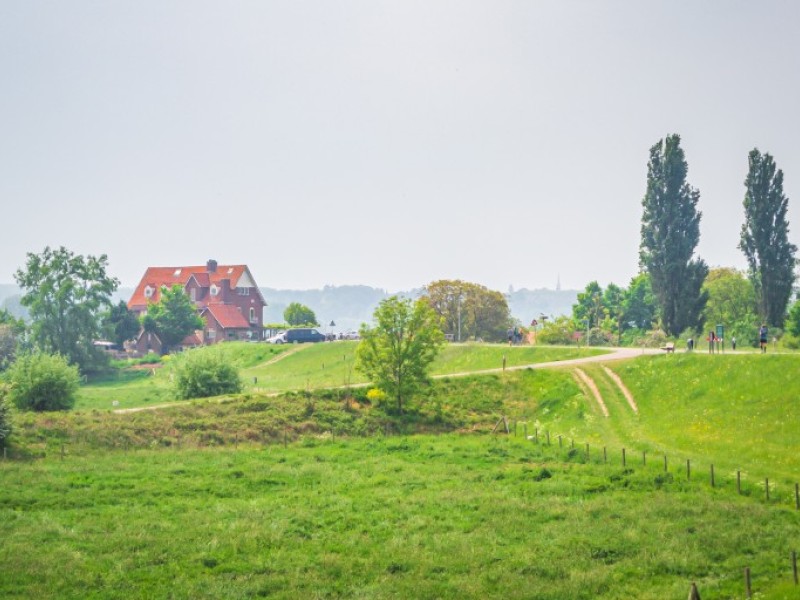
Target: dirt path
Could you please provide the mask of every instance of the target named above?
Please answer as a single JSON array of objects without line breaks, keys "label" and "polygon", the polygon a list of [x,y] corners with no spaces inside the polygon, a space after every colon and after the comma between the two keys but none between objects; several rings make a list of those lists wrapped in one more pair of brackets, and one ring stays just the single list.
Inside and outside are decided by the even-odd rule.
[{"label": "dirt path", "polygon": [[432,377],[435,379],[440,378],[461,377],[484,374],[501,373],[504,371],[511,371],[531,369],[541,369],[571,366],[592,363],[596,363],[628,359],[645,354],[662,354],[660,350],[649,349],[619,348],[613,348],[609,353],[600,355],[583,357],[579,358],[506,367],[506,369],[498,368],[479,370],[474,371],[437,375]]},{"label": "dirt path", "polygon": [[631,393],[617,374],[604,365],[603,364],[603,369],[607,375],[611,378],[625,397],[630,407],[634,413],[638,414],[638,407]]},{"label": "dirt path", "polygon": [[591,392],[605,417],[609,417],[609,412],[600,392],[594,380],[590,377],[580,368],[576,368],[574,371],[578,378]]}]

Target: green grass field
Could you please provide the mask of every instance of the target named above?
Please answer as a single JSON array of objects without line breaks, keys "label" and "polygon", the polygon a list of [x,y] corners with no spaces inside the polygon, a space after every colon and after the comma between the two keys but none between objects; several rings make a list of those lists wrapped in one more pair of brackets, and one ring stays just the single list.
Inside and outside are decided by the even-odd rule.
[{"label": "green grass field", "polygon": [[[571,367],[440,378],[400,416],[367,401],[365,388],[298,391],[270,397],[251,388],[239,397],[177,403],[162,409],[122,414],[100,409],[18,416],[12,457],[29,457],[0,464],[0,573],[0,597],[383,597],[686,598],[691,581],[697,581],[703,598],[743,598],[742,568],[751,567],[758,598],[799,598],[791,579],[789,552],[800,549],[800,511],[794,509],[794,484],[800,480],[800,424],[793,408],[800,391],[798,355],[650,355],[608,364],[632,392],[640,412],[635,414],[600,363],[581,366],[597,385],[610,414],[607,419]],[[289,365],[295,373],[314,366],[319,345],[253,360],[245,348],[237,359],[245,370]],[[450,346],[452,355],[438,364],[439,373],[462,372],[464,363],[488,365],[512,349],[490,346],[482,358],[459,356],[474,351]],[[139,376],[121,387],[167,381],[168,366],[155,376]],[[503,414],[512,426],[511,435],[490,433]],[[742,473],[742,494],[736,490],[736,470]],[[715,467],[715,488],[708,480],[712,463]],[[521,353],[512,360],[531,361]]]},{"label": "green grass field", "polygon": [[686,598],[691,581],[697,581],[704,598],[742,597],[741,568],[750,565],[760,598],[783,598],[791,594],[789,553],[800,539],[800,518],[795,510],[663,474],[657,466],[632,468],[583,462],[583,454],[538,446],[521,438],[483,436],[396,437],[338,441],[310,436],[286,449],[279,445],[203,450],[172,449],[98,452],[79,458],[0,463],[0,573],[0,596],[7,598],[258,598],[342,597],[387,598],[526,598],[559,599],[630,598],[645,599]]}]

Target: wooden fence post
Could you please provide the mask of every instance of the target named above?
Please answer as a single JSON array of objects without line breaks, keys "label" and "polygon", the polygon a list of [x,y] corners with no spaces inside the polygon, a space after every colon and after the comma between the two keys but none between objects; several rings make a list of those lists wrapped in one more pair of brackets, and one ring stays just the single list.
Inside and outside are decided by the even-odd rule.
[{"label": "wooden fence post", "polygon": [[622,448],[622,464],[624,468],[626,465],[626,449],[624,448]]},{"label": "wooden fence post", "polygon": [[800,510],[800,484],[796,483],[795,486],[795,499],[796,509]]},{"label": "wooden fence post", "polygon": [[797,553],[797,552],[792,550],[792,564],[794,584],[797,585],[799,584],[798,577]]},{"label": "wooden fence post", "polygon": [[744,571],[745,583],[745,587],[746,595],[748,599],[752,598],[751,576],[750,567],[745,567]]},{"label": "wooden fence post", "polygon": [[765,478],[765,485],[766,501],[768,501],[770,500],[769,493],[769,479],[767,478]]},{"label": "wooden fence post", "polygon": [[687,480],[691,479],[690,478],[690,459],[687,459],[686,465],[687,467]]},{"label": "wooden fence post", "polygon": [[693,582],[692,581],[689,597],[688,595],[688,600],[701,600],[700,596],[695,583]]},{"label": "wooden fence post", "polygon": [[664,471],[667,472],[668,470],[667,455],[664,455]]},{"label": "wooden fence post", "polygon": [[715,486],[714,466],[712,463],[710,466],[710,483],[712,488],[716,487]]},{"label": "wooden fence post", "polygon": [[741,495],[741,471],[737,470],[737,493]]},{"label": "wooden fence post", "polygon": [[643,451],[642,454],[643,462],[643,466],[646,466],[646,451]]},{"label": "wooden fence post", "polygon": [[603,450],[603,457],[604,463],[607,463],[607,449],[604,445]]},{"label": "wooden fence post", "polygon": [[561,448],[563,447],[562,436],[558,434],[559,448]]},{"label": "wooden fence post", "polygon": [[590,448],[589,443],[586,443],[586,457],[588,461],[590,454]]}]

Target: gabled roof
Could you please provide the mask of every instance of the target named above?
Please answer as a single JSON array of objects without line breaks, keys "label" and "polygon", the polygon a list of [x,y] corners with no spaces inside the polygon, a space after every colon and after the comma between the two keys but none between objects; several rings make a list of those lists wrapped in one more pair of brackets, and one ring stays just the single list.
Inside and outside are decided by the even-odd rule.
[{"label": "gabled roof", "polygon": [[232,305],[214,304],[210,304],[205,307],[201,313],[201,317],[207,312],[211,314],[223,329],[235,329],[250,328],[250,324],[238,307]]},{"label": "gabled roof", "polygon": [[[128,303],[128,308],[141,307],[146,307],[149,302],[159,302],[161,286],[171,287],[176,284],[185,286],[193,275],[201,287],[205,287],[215,284],[219,285],[222,280],[230,280],[230,287],[235,289],[243,274],[247,273],[249,278],[252,282],[252,277],[246,265],[217,265],[216,271],[208,273],[207,265],[195,266],[149,267],[140,281]],[[145,296],[145,290],[148,286],[153,289],[152,294],[149,298]],[[259,289],[258,294],[262,301],[264,301]]]}]

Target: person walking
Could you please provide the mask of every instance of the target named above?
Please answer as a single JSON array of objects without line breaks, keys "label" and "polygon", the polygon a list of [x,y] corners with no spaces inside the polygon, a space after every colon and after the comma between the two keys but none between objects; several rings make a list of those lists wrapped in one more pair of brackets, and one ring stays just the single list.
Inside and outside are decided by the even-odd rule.
[{"label": "person walking", "polygon": [[761,352],[765,354],[767,350],[768,336],[768,329],[766,324],[762,324],[759,330],[759,336]]},{"label": "person walking", "polygon": [[735,351],[736,349],[736,340],[735,336],[732,336],[731,341],[732,346],[732,350]]}]

